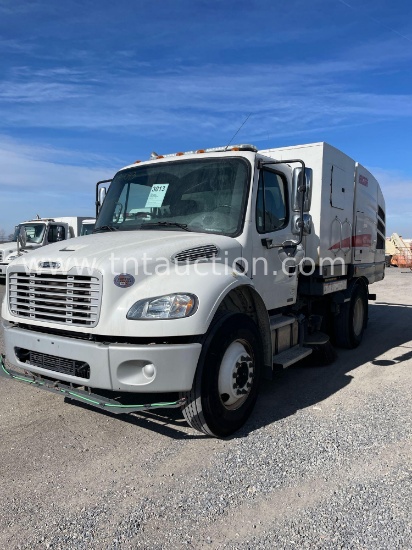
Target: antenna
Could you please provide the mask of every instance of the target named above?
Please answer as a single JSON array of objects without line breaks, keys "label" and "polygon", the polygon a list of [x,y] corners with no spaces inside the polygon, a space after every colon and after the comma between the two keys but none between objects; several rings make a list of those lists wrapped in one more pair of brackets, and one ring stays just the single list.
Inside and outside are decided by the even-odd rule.
[{"label": "antenna", "polygon": [[233,140],[239,132],[241,129],[246,123],[250,117],[252,113],[249,113],[249,114],[232,137],[226,147],[225,150],[229,147]]}]

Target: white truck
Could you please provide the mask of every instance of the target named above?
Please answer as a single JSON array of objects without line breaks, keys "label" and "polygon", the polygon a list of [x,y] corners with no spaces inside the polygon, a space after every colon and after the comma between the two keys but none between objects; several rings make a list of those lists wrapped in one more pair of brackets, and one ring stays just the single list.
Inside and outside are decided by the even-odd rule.
[{"label": "white truck", "polygon": [[96,219],[94,218],[89,218],[91,219],[86,219],[82,221],[81,231],[80,235],[83,236],[84,235],[88,235],[92,234],[95,227]]},{"label": "white truck", "polygon": [[0,369],[3,375],[115,413],[179,406],[190,426],[211,436],[224,437],[238,430],[251,414],[262,378],[271,378],[274,368],[288,367],[328,343],[329,336],[338,347],[355,348],[360,344],[368,317],[369,284],[384,278],[385,258],[385,203],[378,182],[364,167],[325,142],[259,151],[251,145],[223,147],[157,157],[125,167],[115,175],[101,207],[93,235],[33,252],[30,268],[21,256],[9,265],[3,310],[6,360]]},{"label": "white truck", "polygon": [[23,249],[20,246],[21,253],[27,253],[34,249],[53,243],[80,236],[83,222],[87,217],[75,217],[43,218],[38,218],[20,223],[15,228],[13,241],[7,242],[0,245],[0,280],[5,279],[7,265],[18,256],[19,252],[17,241],[22,231],[24,231],[26,243]]}]

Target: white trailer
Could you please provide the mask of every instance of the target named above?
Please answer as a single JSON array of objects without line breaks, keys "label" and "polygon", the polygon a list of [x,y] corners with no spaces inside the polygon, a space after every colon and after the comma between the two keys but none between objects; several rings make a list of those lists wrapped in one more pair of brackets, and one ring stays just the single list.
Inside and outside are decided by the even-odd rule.
[{"label": "white trailer", "polygon": [[83,220],[88,219],[84,217],[75,217],[43,218],[38,217],[35,219],[26,221],[17,225],[15,229],[13,241],[4,243],[0,247],[0,279],[5,280],[7,265],[19,255],[19,249],[17,242],[20,234],[24,232],[26,242],[24,247],[19,246],[22,253],[27,253],[33,250],[46,245],[68,239],[80,236]]},{"label": "white trailer", "polygon": [[382,266],[384,261],[385,241],[385,204],[379,184],[369,171],[340,151],[325,142],[276,149],[260,150],[261,154],[270,156],[278,160],[288,159],[296,156],[304,161],[312,172],[313,178],[310,213],[312,220],[312,229],[310,235],[305,238],[305,255],[318,266],[323,258],[326,265],[325,258],[340,259],[346,267],[345,273],[351,265],[357,275],[366,275],[370,284],[382,278]]},{"label": "white trailer", "polygon": [[[162,156],[128,166],[116,174],[104,199],[95,200],[101,206],[93,235],[71,241],[69,247],[56,244],[32,253],[30,267],[22,256],[8,266],[6,294],[2,309],[7,359],[12,366],[2,365],[1,374],[117,413],[164,407],[180,407],[190,426],[217,438],[234,432],[247,420],[255,403],[261,378],[271,378],[274,368],[286,368],[323,347],[329,349],[329,337],[338,346],[355,349],[361,342],[368,315],[369,284],[384,278],[385,203],[377,181],[365,168],[325,142],[260,152],[250,144]],[[13,366],[25,370],[25,375],[15,373]]]}]

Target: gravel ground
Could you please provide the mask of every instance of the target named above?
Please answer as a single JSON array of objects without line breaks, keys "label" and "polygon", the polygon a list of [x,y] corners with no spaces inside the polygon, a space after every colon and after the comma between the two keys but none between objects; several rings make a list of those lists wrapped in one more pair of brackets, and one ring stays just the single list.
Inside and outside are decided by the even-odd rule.
[{"label": "gravel ground", "polygon": [[[208,439],[188,428],[177,412],[116,416],[65,403],[61,397],[0,378],[0,423],[1,491],[0,548],[103,549],[223,548],[234,549],[412,549],[411,508],[411,488],[412,274],[389,268],[385,280],[372,286],[379,299],[370,306],[370,323],[361,348],[354,351],[339,350],[337,360],[331,367],[291,367],[263,388],[254,414],[241,432],[229,440]],[[0,299],[5,291],[0,286]]]}]

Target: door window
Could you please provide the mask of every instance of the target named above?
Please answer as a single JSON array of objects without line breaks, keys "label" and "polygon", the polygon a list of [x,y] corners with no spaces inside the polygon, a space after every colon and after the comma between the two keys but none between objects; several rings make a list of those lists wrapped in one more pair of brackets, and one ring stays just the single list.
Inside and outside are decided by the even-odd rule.
[{"label": "door window", "polygon": [[283,176],[270,170],[262,169],[260,172],[256,210],[256,217],[257,229],[259,233],[266,233],[276,231],[285,227],[288,221],[288,213],[287,202],[286,183]]},{"label": "door window", "polygon": [[65,226],[56,225],[52,225],[49,227],[48,236],[48,242],[51,243],[59,242],[60,241],[65,240],[66,236]]}]

